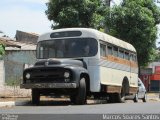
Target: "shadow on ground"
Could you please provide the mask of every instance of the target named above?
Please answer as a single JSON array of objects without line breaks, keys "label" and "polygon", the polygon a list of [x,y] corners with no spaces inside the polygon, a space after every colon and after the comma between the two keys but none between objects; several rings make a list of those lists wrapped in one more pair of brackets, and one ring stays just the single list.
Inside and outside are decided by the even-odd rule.
[{"label": "shadow on ground", "polygon": [[[56,98],[51,98],[53,99],[50,98],[48,99],[44,99],[40,100],[40,101],[39,105],[33,105],[31,101],[32,100],[28,100],[23,103],[25,104],[16,105],[19,106],[65,106],[76,105],[74,104],[71,102],[70,103],[70,99],[65,99],[61,98],[63,99],[59,98],[58,99]],[[88,101],[87,99],[87,104],[85,105],[89,105],[102,104],[111,104],[106,102],[108,101],[104,100],[95,100],[89,99]],[[17,101],[19,102],[23,102],[23,100],[19,100],[21,101]]]}]

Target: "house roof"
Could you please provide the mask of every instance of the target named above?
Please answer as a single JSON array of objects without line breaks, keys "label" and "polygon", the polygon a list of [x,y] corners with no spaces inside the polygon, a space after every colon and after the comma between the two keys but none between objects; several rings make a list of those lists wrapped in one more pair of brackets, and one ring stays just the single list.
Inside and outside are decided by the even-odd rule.
[{"label": "house roof", "polygon": [[18,30],[16,31],[19,32],[29,34],[35,36],[37,36],[38,38],[39,34],[31,32],[26,32]]},{"label": "house roof", "polygon": [[18,45],[11,42],[9,41],[13,41],[13,39],[5,37],[0,37],[0,44],[3,44],[7,47],[15,47],[20,48],[22,47]]},{"label": "house roof", "polygon": [[0,43],[4,44],[6,46],[5,49],[6,50],[36,50],[36,45],[28,43],[18,42],[10,38],[4,38],[0,37]]}]

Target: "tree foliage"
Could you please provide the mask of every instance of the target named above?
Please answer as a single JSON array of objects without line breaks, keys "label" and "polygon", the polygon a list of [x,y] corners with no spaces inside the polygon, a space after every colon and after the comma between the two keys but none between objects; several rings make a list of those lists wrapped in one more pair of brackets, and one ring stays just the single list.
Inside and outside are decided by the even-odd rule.
[{"label": "tree foliage", "polygon": [[[107,26],[110,34],[132,44],[135,47],[137,51],[139,65],[142,66],[146,65],[147,63],[155,58],[155,42],[157,34],[157,29],[156,24],[160,23],[160,11],[156,5],[154,4],[153,0],[123,0],[122,4],[120,6],[116,6],[111,9],[108,11],[107,7],[103,5],[102,0],[51,0],[47,3],[47,7],[46,14],[49,20],[53,21],[52,28],[55,29],[59,28],[76,27],[89,27],[94,28],[99,30],[105,26]],[[105,25],[104,25],[104,21],[105,21]]]},{"label": "tree foliage", "polygon": [[103,5],[101,0],[51,0],[47,3],[47,7],[46,14],[49,20],[53,21],[52,29],[60,28],[75,27],[91,27],[97,29],[98,29],[102,28],[104,19],[105,11],[106,7]]},{"label": "tree foliage", "polygon": [[5,53],[5,46],[4,45],[0,43],[0,59]]},{"label": "tree foliage", "polygon": [[112,8],[108,14],[106,16],[106,24],[108,27],[110,31],[110,34],[121,39],[126,41],[130,43],[136,48],[138,57],[139,66],[144,66],[153,58],[156,38],[157,34],[157,29],[156,24],[160,23],[160,11],[156,5],[154,4],[153,0],[124,0],[122,4],[120,6],[116,6]]}]

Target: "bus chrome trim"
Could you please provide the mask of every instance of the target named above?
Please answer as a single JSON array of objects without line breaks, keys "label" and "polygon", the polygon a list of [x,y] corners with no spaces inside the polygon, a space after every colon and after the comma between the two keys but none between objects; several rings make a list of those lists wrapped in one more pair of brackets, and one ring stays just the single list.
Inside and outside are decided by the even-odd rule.
[{"label": "bus chrome trim", "polygon": [[23,88],[27,88],[25,89],[29,88],[27,89],[34,88],[77,88],[77,84],[75,83],[35,83],[31,84],[21,84],[20,87]]}]

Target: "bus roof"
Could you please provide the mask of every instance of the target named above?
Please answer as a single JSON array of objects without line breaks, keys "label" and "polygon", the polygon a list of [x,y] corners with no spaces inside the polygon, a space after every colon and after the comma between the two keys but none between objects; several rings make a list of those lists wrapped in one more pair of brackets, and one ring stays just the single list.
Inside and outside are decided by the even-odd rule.
[{"label": "bus roof", "polygon": [[[81,31],[82,33],[82,35],[80,36],[76,36],[79,37],[89,37],[96,38],[96,39],[104,41],[109,43],[120,47],[131,51],[136,52],[135,48],[130,44],[126,42],[112,36],[107,34],[94,29],[88,28],[66,28],[62,29],[57,29],[47,33],[40,35],[38,39],[38,43],[40,41],[52,39],[54,39],[50,37],[51,34],[56,32],[71,31]],[[70,38],[72,38],[71,36]]]}]

